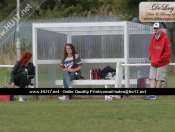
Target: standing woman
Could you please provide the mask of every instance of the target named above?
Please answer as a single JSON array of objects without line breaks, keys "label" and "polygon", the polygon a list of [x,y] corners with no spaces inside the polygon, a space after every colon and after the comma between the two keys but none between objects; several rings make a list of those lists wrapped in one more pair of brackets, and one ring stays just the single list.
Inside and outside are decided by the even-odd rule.
[{"label": "standing woman", "polygon": [[[71,83],[72,80],[78,80],[78,79],[75,73],[76,72],[80,74],[81,74],[82,64],[81,60],[74,47],[72,44],[66,44],[64,48],[64,52],[61,64],[61,68],[63,72],[63,82],[64,88],[72,88]],[[61,100],[67,100],[70,98],[67,96],[63,96],[61,97],[57,97]]]},{"label": "standing woman", "polygon": [[[30,79],[34,78],[35,70],[34,66],[32,62],[32,54],[29,52],[25,52],[21,55],[21,59],[17,61],[13,68],[12,72],[11,73],[11,78],[10,80],[11,84],[11,88],[13,88],[16,86],[14,85],[19,85],[21,89],[22,88],[25,88],[27,86],[29,88],[33,88],[29,79]],[[22,95],[20,95],[19,100],[19,101],[23,101]],[[27,76],[26,75],[34,75],[27,78]]]}]

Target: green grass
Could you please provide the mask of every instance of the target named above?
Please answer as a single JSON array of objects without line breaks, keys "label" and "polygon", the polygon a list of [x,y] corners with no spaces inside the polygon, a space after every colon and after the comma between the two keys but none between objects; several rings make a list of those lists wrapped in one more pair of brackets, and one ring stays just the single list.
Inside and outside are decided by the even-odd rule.
[{"label": "green grass", "polygon": [[130,99],[122,99],[113,101],[97,100],[75,100],[75,99],[68,101],[50,100],[30,101],[20,102],[16,101],[12,102],[0,102],[0,131],[3,132],[50,132],[60,132],[62,131],[67,132],[71,131],[72,132],[127,132],[171,132],[175,131],[175,119],[174,112],[175,106],[174,104],[175,100],[175,96],[169,96],[167,97],[161,97],[156,100]]},{"label": "green grass", "polygon": [[175,82],[174,84],[175,79],[174,81],[175,74],[173,73],[169,74],[168,75],[168,88],[175,88]]},{"label": "green grass", "polygon": [[5,75],[8,77],[6,78],[7,80],[7,84],[10,80],[11,68],[0,68],[0,87],[2,88],[5,84]]}]

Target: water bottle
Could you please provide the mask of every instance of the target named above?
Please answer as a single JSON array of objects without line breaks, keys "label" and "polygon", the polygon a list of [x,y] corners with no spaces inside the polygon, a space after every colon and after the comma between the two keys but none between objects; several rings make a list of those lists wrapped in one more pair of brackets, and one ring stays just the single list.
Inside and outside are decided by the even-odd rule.
[{"label": "water bottle", "polygon": [[92,70],[94,69],[90,70],[90,80],[93,80],[94,78],[94,70]]},{"label": "water bottle", "polygon": [[137,72],[137,79],[141,78],[141,71],[139,69]]},{"label": "water bottle", "polygon": [[98,77],[98,70],[96,68],[94,71],[94,79],[96,79],[97,81]]},{"label": "water bottle", "polygon": [[28,75],[28,70],[25,68],[23,72],[21,72],[25,75]]},{"label": "water bottle", "polygon": [[101,69],[98,69],[98,79],[101,79],[101,77],[100,73]]},{"label": "water bottle", "polygon": [[28,74],[28,71],[25,67],[25,73]]}]

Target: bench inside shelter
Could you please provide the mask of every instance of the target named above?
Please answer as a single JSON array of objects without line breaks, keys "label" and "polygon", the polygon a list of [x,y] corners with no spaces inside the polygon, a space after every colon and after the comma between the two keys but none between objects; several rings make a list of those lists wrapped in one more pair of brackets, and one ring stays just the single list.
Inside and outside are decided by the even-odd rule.
[{"label": "bench inside shelter", "polygon": [[[107,80],[103,79],[99,80],[92,80],[88,79],[82,80],[74,80],[71,82],[74,89],[76,86],[77,85],[88,85],[86,86],[93,85],[104,85],[105,88],[110,88],[108,87],[115,88],[119,88],[123,85],[121,84],[125,84],[125,79],[123,79],[123,67],[121,66],[122,62],[122,59],[108,58],[104,58],[106,59],[82,59],[82,62],[84,66],[87,63],[115,63],[116,67],[115,66],[116,74],[115,80]],[[55,85],[63,86],[63,80],[55,80]],[[130,79],[130,84],[131,84],[137,80],[135,79]]]}]

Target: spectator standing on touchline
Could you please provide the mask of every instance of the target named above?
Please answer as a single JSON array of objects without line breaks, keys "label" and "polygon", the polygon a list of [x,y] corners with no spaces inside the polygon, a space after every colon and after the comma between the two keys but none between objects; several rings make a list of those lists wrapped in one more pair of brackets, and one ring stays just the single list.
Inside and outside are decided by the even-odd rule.
[{"label": "spectator standing on touchline", "polygon": [[159,22],[155,23],[154,23],[153,27],[154,29],[155,35],[152,36],[149,47],[149,59],[151,63],[150,72],[149,79],[150,77],[150,88],[161,88],[162,86],[162,82],[166,82],[167,72],[168,65],[170,61],[169,59],[171,51],[171,48],[169,39],[165,33],[161,30],[161,23],[157,23]]}]

